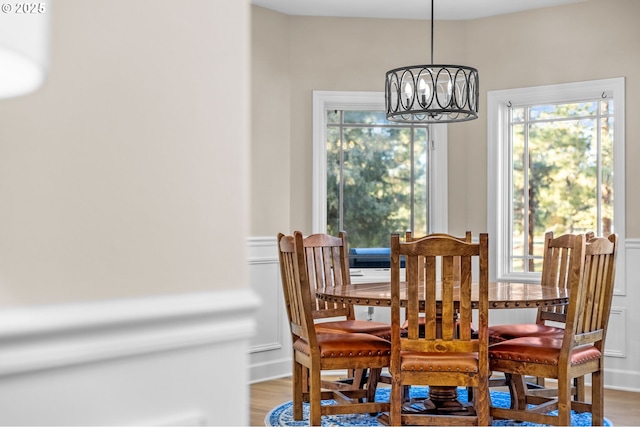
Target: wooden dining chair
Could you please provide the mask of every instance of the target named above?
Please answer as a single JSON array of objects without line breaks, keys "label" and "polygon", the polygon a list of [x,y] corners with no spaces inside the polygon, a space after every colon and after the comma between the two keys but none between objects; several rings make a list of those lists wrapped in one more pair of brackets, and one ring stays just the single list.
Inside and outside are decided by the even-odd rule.
[{"label": "wooden dining chair", "polygon": [[[309,425],[321,425],[321,415],[353,413],[375,413],[388,410],[388,402],[375,402],[375,391],[377,379],[371,374],[365,390],[356,385],[329,390],[324,389],[321,372],[325,370],[339,370],[373,369],[377,372],[389,365],[390,353],[390,342],[382,338],[370,334],[328,330],[316,327],[314,313],[316,305],[315,298],[307,271],[307,263],[302,234],[298,231],[292,236],[278,235],[279,256],[283,288],[292,341],[293,363],[293,398],[294,420],[302,420],[302,402],[308,399],[310,407]],[[322,405],[321,401],[327,399],[335,399],[336,405]],[[302,386],[308,377],[308,390]]]},{"label": "wooden dining chair", "polygon": [[[389,371],[392,379],[392,385],[389,415],[380,418],[382,422],[391,425],[411,424],[418,425],[458,425],[465,424],[490,425],[488,385],[488,341],[487,334],[488,312],[488,234],[480,234],[479,244],[475,244],[447,236],[429,236],[409,242],[400,242],[399,235],[391,235],[391,281],[392,357]],[[461,403],[458,413],[441,407],[440,392],[454,397],[457,386],[474,387],[472,406],[468,407]],[[405,295],[400,294],[400,260],[405,257],[408,334],[404,337],[400,335],[401,310],[400,301]],[[430,389],[429,399],[422,402],[403,400],[403,388],[408,385],[428,385]],[[471,333],[472,310],[478,310],[478,337],[473,337]],[[479,273],[476,278],[472,272],[472,258],[478,259]],[[440,282],[436,277],[436,266],[439,261],[442,267]],[[420,280],[421,257],[425,261],[424,279]],[[424,317],[424,336],[419,335],[420,317]],[[478,282],[478,295],[472,295],[472,281]],[[459,280],[454,280],[455,264],[460,266]],[[425,302],[423,307],[420,303],[421,295]],[[456,320],[455,311],[460,314]]]},{"label": "wooden dining chair", "polygon": [[[348,255],[348,234],[344,231],[340,231],[337,237],[324,233],[316,233],[303,238],[307,274],[311,288],[312,296],[317,292],[333,286],[347,286],[351,285]],[[327,302],[313,297],[312,301],[313,309],[312,314],[317,326],[323,330],[357,333],[368,333],[389,340],[391,333],[391,325],[387,323],[356,319],[353,306],[345,303]],[[380,378],[381,370],[370,371],[362,369],[358,369],[347,373],[347,377],[340,380],[323,382],[326,388],[341,389],[348,389],[352,386],[363,387],[369,375]],[[301,232],[295,231],[294,235]]]},{"label": "wooden dining chair", "polygon": [[[567,305],[558,305],[556,306],[544,306],[538,307],[535,323],[519,324],[511,324],[491,325],[488,330],[490,344],[494,344],[505,340],[523,337],[548,336],[563,336]],[[568,288],[570,284],[570,274],[574,251],[573,251],[575,240],[578,234],[567,234],[554,238],[553,232],[546,232],[544,238],[543,257],[541,281],[541,286]],[[577,400],[584,400],[584,377],[576,378],[573,391]],[[533,390],[538,388],[539,392],[531,391],[532,394],[550,394],[544,390],[545,384],[545,378],[536,378],[534,383],[529,383],[529,388]],[[513,385],[509,381],[498,379],[493,379],[489,382],[491,387],[509,385]],[[592,238],[594,233],[588,233],[585,238]]]},{"label": "wooden dining chair", "polygon": [[[489,348],[490,366],[491,370],[511,374],[557,379],[557,389],[554,396],[532,396],[522,387],[512,389],[512,409],[490,408],[493,418],[503,418],[536,423],[558,425],[571,425],[571,410],[592,413],[592,425],[603,425],[603,383],[604,347],[615,278],[615,262],[618,242],[616,234],[607,237],[594,238],[585,243],[585,236],[579,235],[575,237],[572,260],[568,274],[570,293],[562,336],[553,335],[521,337],[501,342]],[[571,379],[592,374],[592,402],[571,399]],[[548,414],[557,409],[557,415]]]}]

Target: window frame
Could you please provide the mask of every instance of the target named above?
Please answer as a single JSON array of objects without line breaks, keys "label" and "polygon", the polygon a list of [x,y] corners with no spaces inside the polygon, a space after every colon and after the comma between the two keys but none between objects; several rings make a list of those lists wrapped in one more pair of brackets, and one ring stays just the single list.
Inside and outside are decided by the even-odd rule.
[{"label": "window frame", "polygon": [[[325,233],[327,220],[326,200],[327,194],[326,139],[327,141],[326,110],[385,111],[384,92],[334,91],[313,91],[313,143],[312,162],[313,166],[312,175],[312,233]],[[448,180],[447,155],[447,128],[446,124],[431,125],[430,133],[430,167],[428,171],[428,195],[429,201],[428,224],[430,232],[448,232],[448,193],[447,184]]]},{"label": "window frame", "polygon": [[511,186],[510,177],[509,111],[511,106],[519,106],[568,103],[596,99],[600,97],[613,97],[614,115],[614,173],[616,177],[614,184],[614,229],[621,243],[618,249],[616,286],[615,294],[624,295],[624,276],[625,200],[625,79],[617,78],[493,91],[487,92],[488,164],[487,228],[491,237],[490,242],[490,281],[511,281],[540,283],[541,272],[509,273],[510,226],[509,222],[511,202],[509,199]]}]

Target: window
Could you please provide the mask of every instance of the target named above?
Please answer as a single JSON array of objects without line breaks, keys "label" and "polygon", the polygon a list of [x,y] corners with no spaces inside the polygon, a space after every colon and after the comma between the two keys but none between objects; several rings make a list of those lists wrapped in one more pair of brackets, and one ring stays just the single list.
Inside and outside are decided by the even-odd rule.
[{"label": "window", "polygon": [[[386,120],[384,112],[384,94],[375,92],[314,92],[314,176],[313,219],[314,232],[326,232],[335,235],[341,230],[347,231],[353,256],[352,266],[382,267],[388,260],[388,254],[379,248],[389,248],[390,233],[412,230],[418,235],[426,234],[428,230],[446,231],[446,125],[431,126],[393,123]],[[381,264],[375,261],[386,255],[386,260]],[[366,261],[357,265],[353,264],[357,259]]]},{"label": "window", "polygon": [[540,277],[544,234],[551,230],[556,235],[593,231],[598,235],[606,235],[615,232],[624,237],[624,79],[612,79],[599,81],[489,92],[489,168],[489,228],[492,238],[495,280],[539,281]]}]

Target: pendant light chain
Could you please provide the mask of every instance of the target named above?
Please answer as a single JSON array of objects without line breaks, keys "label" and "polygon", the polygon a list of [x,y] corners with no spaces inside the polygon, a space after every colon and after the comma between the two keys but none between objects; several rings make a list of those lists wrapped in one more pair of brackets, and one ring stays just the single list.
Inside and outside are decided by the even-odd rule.
[{"label": "pendant light chain", "polygon": [[435,63],[434,62],[434,0],[431,0],[431,64]]}]

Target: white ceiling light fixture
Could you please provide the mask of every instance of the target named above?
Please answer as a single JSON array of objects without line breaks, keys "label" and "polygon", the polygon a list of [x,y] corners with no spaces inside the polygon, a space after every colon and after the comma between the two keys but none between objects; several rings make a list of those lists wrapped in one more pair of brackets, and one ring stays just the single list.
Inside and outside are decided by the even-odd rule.
[{"label": "white ceiling light fixture", "polygon": [[43,84],[48,70],[49,56],[49,45],[48,41],[49,27],[49,0],[36,3],[11,3],[7,2],[0,4],[0,99],[9,98],[26,94],[35,90]]},{"label": "white ceiling light fixture", "polygon": [[479,96],[478,75],[477,69],[466,66],[433,64],[434,29],[433,0],[431,0],[431,64],[407,66],[393,69],[386,73],[385,86],[385,94],[386,116],[389,121],[408,123],[444,123],[468,121],[478,118],[478,100]]}]

